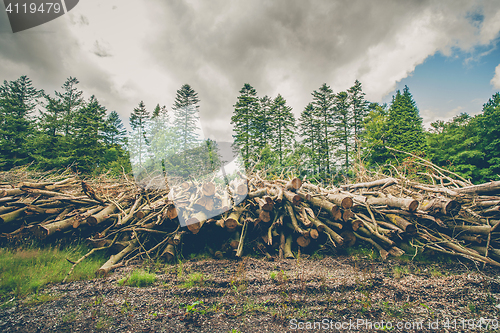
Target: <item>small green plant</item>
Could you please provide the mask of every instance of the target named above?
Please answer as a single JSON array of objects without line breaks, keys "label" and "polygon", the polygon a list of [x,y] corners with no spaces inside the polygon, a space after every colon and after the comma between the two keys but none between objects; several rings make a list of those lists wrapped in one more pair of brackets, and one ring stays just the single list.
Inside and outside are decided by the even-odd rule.
[{"label": "small green plant", "polygon": [[61,297],[59,295],[39,294],[35,294],[31,296],[26,298],[23,302],[24,304],[29,305],[37,305],[56,300]]},{"label": "small green plant", "polygon": [[63,323],[70,323],[75,321],[77,316],[75,312],[73,311],[70,312],[65,314],[64,314],[61,319]]},{"label": "small green plant", "polygon": [[181,260],[178,260],[177,271],[177,278],[180,279],[182,278],[183,274],[183,265]]},{"label": "small green plant", "polygon": [[436,268],[434,267],[431,271],[430,273],[432,277],[441,277],[443,275],[441,271],[440,271]]},{"label": "small green plant", "polygon": [[476,313],[477,311],[477,310],[476,306],[472,303],[468,303],[468,306],[467,306],[470,312],[472,313]]},{"label": "small green plant", "polygon": [[205,303],[202,301],[196,301],[192,303],[184,306],[186,313],[199,313],[203,315],[206,313],[206,310],[198,308],[198,307],[203,305]]},{"label": "small green plant", "polygon": [[132,310],[133,310],[132,305],[126,300],[125,299],[121,305],[120,312],[123,314],[125,314]]},{"label": "small green plant", "polygon": [[270,272],[270,276],[271,280],[276,280],[277,278],[277,274],[279,274],[275,271],[271,271],[273,272]]},{"label": "small green plant", "polygon": [[151,285],[156,281],[156,275],[145,271],[141,269],[137,269],[139,270],[134,270],[130,276],[122,278],[118,282],[120,286],[126,285],[134,287],[143,287]]},{"label": "small green plant", "polygon": [[394,266],[392,270],[393,276],[396,279],[401,279],[404,275],[408,275],[409,273],[409,269],[406,267]]},{"label": "small green plant", "polygon": [[108,331],[111,327],[111,320],[110,318],[106,318],[100,317],[97,321],[95,325],[95,329],[98,331]]},{"label": "small green plant", "polygon": [[182,287],[187,289],[192,288],[195,286],[203,287],[204,285],[205,278],[203,274],[198,272],[194,272],[194,273],[189,274],[186,279],[182,285]]}]

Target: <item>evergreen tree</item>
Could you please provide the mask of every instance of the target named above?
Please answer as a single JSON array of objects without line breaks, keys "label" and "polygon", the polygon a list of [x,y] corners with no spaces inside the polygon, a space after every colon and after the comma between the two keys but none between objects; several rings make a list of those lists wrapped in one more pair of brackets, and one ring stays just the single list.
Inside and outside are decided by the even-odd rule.
[{"label": "evergreen tree", "polygon": [[31,116],[38,102],[38,98],[42,96],[43,92],[34,88],[30,79],[26,76],[22,76],[18,79],[10,82],[4,81],[4,83],[0,88],[0,169],[7,170],[14,166],[26,164],[30,161],[28,143],[34,132],[33,120]]},{"label": "evergreen tree", "polygon": [[315,173],[320,162],[320,158],[318,148],[320,146],[319,133],[320,128],[317,120],[314,116],[314,107],[312,103],[309,103],[302,112],[299,121],[299,133],[302,139],[301,144],[303,148],[303,153],[305,156],[305,168]]},{"label": "evergreen tree", "polygon": [[438,165],[443,166],[465,177],[476,181],[482,178],[480,174],[485,155],[479,145],[480,141],[477,125],[474,118],[465,113],[455,117],[451,120],[447,122],[441,121],[436,121],[431,124],[431,131],[427,133],[427,139],[429,150],[428,156],[432,162]]},{"label": "evergreen tree", "polygon": [[130,153],[133,164],[137,164],[141,168],[146,160],[147,154],[147,150],[149,143],[147,137],[147,133],[149,117],[149,112],[147,111],[143,101],[141,101],[137,107],[133,111],[129,119],[130,127],[131,125],[132,130],[129,141],[129,149]]},{"label": "evergreen tree", "polygon": [[117,112],[113,110],[108,116],[105,123],[103,137],[104,135],[104,141],[106,145],[111,146],[119,145],[123,145],[126,137],[127,132]]},{"label": "evergreen tree", "polygon": [[[231,120],[235,134],[233,135],[235,148],[240,149],[247,168],[254,162],[251,159],[255,152],[255,117],[258,113],[259,105],[259,100],[255,89],[250,84],[245,83],[242,89],[239,91],[240,95],[238,98],[237,102],[234,106],[235,110]],[[265,120],[268,116],[264,116],[261,120]],[[264,121],[260,124],[263,125]]]},{"label": "evergreen tree", "polygon": [[371,103],[368,108],[368,113],[363,122],[365,130],[363,132],[361,138],[361,143],[363,150],[362,158],[369,165],[384,164],[389,157],[389,156],[385,147],[387,143],[388,110],[387,104],[380,105],[377,103]]},{"label": "evergreen tree", "polygon": [[56,96],[61,100],[61,104],[64,111],[63,121],[64,125],[64,133],[66,136],[70,134],[72,124],[74,119],[73,115],[84,103],[82,96],[83,92],[78,90],[76,86],[79,82],[76,78],[69,77],[63,85],[63,92],[56,92]]},{"label": "evergreen tree", "polygon": [[497,92],[489,99],[487,103],[483,105],[483,112],[476,117],[474,124],[477,130],[478,146],[479,150],[484,153],[484,161],[481,165],[481,181],[499,180],[500,176],[500,93]]},{"label": "evergreen tree", "polygon": [[255,153],[260,153],[261,150],[268,144],[269,140],[269,126],[270,128],[269,119],[269,113],[270,115],[273,100],[267,95],[259,99],[259,104],[258,109],[254,111],[256,115],[253,120],[253,129],[255,137],[255,145],[257,149]]},{"label": "evergreen tree", "polygon": [[362,87],[360,81],[356,80],[353,86],[348,89],[349,99],[349,104],[351,112],[351,123],[352,131],[354,135],[354,149],[356,153],[358,149],[358,141],[360,140],[363,129],[363,121],[366,116],[368,112],[367,106],[368,102],[364,99],[365,93],[362,92]]},{"label": "evergreen tree", "polygon": [[91,172],[97,167],[102,160],[105,150],[103,134],[105,127],[105,122],[106,108],[100,105],[100,104],[93,94],[84,107],[79,108],[74,114],[74,132],[72,136],[72,159],[76,162],[79,169],[84,172]]},{"label": "evergreen tree", "polygon": [[335,143],[338,143],[337,156],[343,160],[344,167],[344,171],[348,173],[349,167],[349,157],[351,145],[351,113],[349,107],[348,94],[345,92],[341,92],[336,95],[336,102],[334,108],[334,113],[335,131],[334,133]]},{"label": "evergreen tree", "polygon": [[269,119],[270,129],[270,143],[278,157],[280,166],[283,167],[285,157],[291,152],[295,142],[295,119],[293,113],[291,112],[292,108],[286,105],[286,101],[279,93],[278,96],[274,99]]},{"label": "evergreen tree", "polygon": [[151,120],[151,135],[149,140],[151,144],[150,150],[154,160],[154,169],[160,169],[164,172],[171,171],[172,168],[169,163],[171,159],[180,149],[180,141],[179,133],[171,126],[169,115],[165,106],[161,107],[158,104],[155,108]]},{"label": "evergreen tree", "polygon": [[331,137],[334,125],[334,122],[332,110],[334,103],[334,95],[332,90],[325,82],[318,90],[313,92],[314,117],[318,120],[319,133],[318,140],[319,144],[318,151],[320,157],[318,166],[320,171],[330,173],[330,165],[332,158],[333,143]]},{"label": "evergreen tree", "polygon": [[[426,143],[423,129],[422,120],[420,116],[414,100],[406,85],[402,93],[398,90],[395,97],[394,96],[389,110],[389,114],[387,126],[387,145],[392,148],[411,153],[421,154],[426,152]],[[400,158],[405,158],[407,155],[397,154],[395,155]]]},{"label": "evergreen tree", "polygon": [[174,112],[174,125],[180,136],[181,140],[181,147],[183,151],[185,151],[196,146],[200,142],[198,133],[201,129],[199,123],[199,102],[198,95],[188,84],[184,84],[177,92],[173,108]]}]

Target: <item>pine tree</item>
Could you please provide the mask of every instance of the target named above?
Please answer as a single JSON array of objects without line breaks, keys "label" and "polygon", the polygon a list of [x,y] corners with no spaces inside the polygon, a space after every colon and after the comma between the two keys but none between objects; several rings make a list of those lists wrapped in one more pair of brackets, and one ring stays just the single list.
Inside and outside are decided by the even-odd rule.
[{"label": "pine tree", "polygon": [[348,94],[345,92],[341,92],[336,95],[336,102],[334,108],[334,117],[335,127],[334,136],[335,140],[334,142],[338,143],[337,156],[344,160],[344,171],[348,173],[349,167],[349,159],[351,144],[351,113],[349,109]]},{"label": "pine tree", "polygon": [[56,92],[56,96],[61,100],[62,107],[64,111],[63,121],[64,125],[64,134],[67,135],[72,134],[70,133],[73,120],[73,115],[84,103],[82,96],[83,92],[78,90],[76,86],[79,82],[76,78],[69,77],[63,85],[63,92]]},{"label": "pine tree", "polygon": [[380,105],[377,103],[371,103],[368,108],[369,111],[363,122],[365,130],[362,132],[361,140],[363,151],[363,160],[369,165],[384,164],[389,157],[389,156],[385,147],[388,139],[387,132],[389,112],[386,104]]},{"label": "pine tree", "polygon": [[14,166],[26,164],[30,161],[30,153],[28,144],[34,133],[34,123],[31,116],[38,102],[38,98],[42,96],[43,92],[34,88],[30,79],[26,76],[22,76],[18,79],[10,82],[4,81],[4,83],[0,88],[0,169],[7,170]]},{"label": "pine tree", "polygon": [[271,146],[279,158],[279,163],[282,168],[284,165],[284,159],[291,151],[294,146],[295,140],[295,119],[293,113],[291,112],[292,108],[286,105],[286,100],[279,94],[274,100],[269,117]]},{"label": "pine tree", "polygon": [[353,86],[348,89],[349,99],[349,105],[351,112],[351,125],[354,137],[354,149],[356,153],[358,150],[358,143],[361,137],[363,129],[363,121],[366,116],[368,112],[367,105],[368,107],[368,102],[364,99],[365,93],[362,92],[362,87],[360,82],[356,80]]},{"label": "pine tree", "polygon": [[173,108],[174,112],[174,126],[180,135],[181,141],[181,147],[184,152],[191,148],[195,147],[200,142],[199,133],[201,130],[199,120],[199,102],[198,95],[188,84],[184,84],[177,92]]},{"label": "pine tree", "polygon": [[255,125],[254,121],[259,109],[259,100],[255,89],[250,84],[245,83],[242,89],[239,91],[240,95],[238,98],[237,102],[234,106],[235,110],[231,120],[235,134],[233,135],[235,148],[239,149],[241,152],[247,168],[254,162],[250,159],[255,152]]},{"label": "pine tree", "polygon": [[330,164],[332,160],[332,156],[333,144],[331,140],[331,136],[334,125],[334,122],[332,110],[334,103],[334,95],[332,89],[325,83],[318,90],[313,92],[314,117],[318,120],[319,131],[318,134],[319,143],[318,152],[320,157],[319,162],[320,160],[319,166],[320,172],[326,172],[330,175]]},{"label": "pine tree", "polygon": [[[420,116],[414,100],[406,85],[402,93],[398,90],[395,97],[394,96],[389,110],[389,114],[387,130],[387,146],[403,151],[412,153],[421,154],[426,152],[426,143],[423,129],[422,120]],[[407,157],[401,154],[396,154],[397,157],[401,158]]]},{"label": "pine tree", "polygon": [[256,153],[260,154],[260,151],[268,144],[269,140],[269,126],[270,128],[269,119],[269,113],[270,115],[273,100],[267,95],[259,99],[259,104],[257,108],[253,111],[256,115],[253,119],[253,134],[255,137],[254,144],[256,148]]},{"label": "pine tree", "polygon": [[72,159],[76,162],[79,169],[84,172],[89,172],[93,170],[98,166],[104,155],[105,149],[103,134],[105,127],[105,122],[106,108],[100,104],[93,94],[83,108],[79,108],[74,114],[74,132],[72,136]]},{"label": "pine tree", "polygon": [[129,149],[130,153],[133,164],[137,164],[141,168],[146,160],[147,154],[147,150],[149,143],[147,137],[147,133],[149,118],[149,112],[147,111],[143,101],[141,101],[137,107],[133,111],[129,119],[130,127],[131,125],[132,130],[129,142]]},{"label": "pine tree", "polygon": [[319,135],[320,126],[319,128],[318,120],[314,118],[314,107],[312,103],[309,103],[302,112],[299,121],[299,133],[302,139],[301,144],[304,149],[303,152],[306,159],[305,163],[307,169],[315,173],[320,162],[320,158],[318,150],[320,144]]},{"label": "pine tree", "polygon": [[173,157],[180,149],[181,140],[179,134],[172,126],[170,122],[170,118],[166,106],[160,107],[159,104],[155,107],[151,120],[151,133],[149,141],[151,145],[150,150],[154,160],[154,168],[158,170],[160,169],[164,172],[169,171],[172,169],[168,164]]},{"label": "pine tree", "polygon": [[108,116],[105,123],[103,136],[105,144],[109,146],[123,145],[126,137],[127,131],[126,131],[121,119],[116,111],[112,111]]}]

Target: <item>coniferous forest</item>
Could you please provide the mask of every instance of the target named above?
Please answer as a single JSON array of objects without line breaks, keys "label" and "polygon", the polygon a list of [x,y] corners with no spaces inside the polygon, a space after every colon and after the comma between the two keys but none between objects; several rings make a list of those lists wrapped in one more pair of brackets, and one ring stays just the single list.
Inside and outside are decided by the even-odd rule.
[{"label": "coniferous forest", "polygon": [[[424,129],[417,105],[408,87],[396,92],[389,105],[368,102],[365,98],[361,82],[357,81],[346,91],[335,92],[325,83],[312,92],[310,102],[300,113],[297,120],[284,95],[262,96],[249,84],[245,83],[235,98],[231,120],[234,141],[232,147],[240,153],[248,170],[264,170],[269,174],[280,174],[285,170],[315,182],[340,181],[351,177],[354,163],[362,163],[370,169],[401,163],[408,155],[396,151],[408,152],[431,161],[477,183],[500,179],[500,94],[497,93],[484,103],[482,111],[474,116],[463,113],[448,121],[435,121],[429,130]],[[192,159],[198,155],[202,161],[215,161],[210,157],[216,144],[200,136],[199,108],[202,104],[195,90],[188,84],[183,85],[176,93],[173,107],[145,105],[142,100],[125,112],[120,110],[121,115],[129,113],[128,130],[117,111],[107,109],[96,96],[84,99],[76,78],[70,77],[53,96],[37,88],[28,77],[22,76],[14,81],[5,81],[0,88],[0,170],[8,170],[14,167],[28,165],[33,169],[48,170],[69,167],[83,174],[110,172],[116,174],[132,172],[132,164],[140,166],[144,171],[159,170],[174,172],[181,170],[188,173],[199,169],[200,164]]]}]

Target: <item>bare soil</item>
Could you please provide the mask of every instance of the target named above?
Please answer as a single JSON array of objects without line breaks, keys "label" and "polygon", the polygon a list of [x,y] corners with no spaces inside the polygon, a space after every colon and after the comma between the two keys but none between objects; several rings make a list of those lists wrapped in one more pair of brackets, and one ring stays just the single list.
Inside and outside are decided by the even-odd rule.
[{"label": "bare soil", "polygon": [[479,269],[471,263],[436,264],[390,261],[383,262],[349,257],[327,257],[320,260],[311,259],[268,261],[261,259],[247,258],[242,261],[220,260],[191,261],[181,264],[150,267],[158,276],[154,285],[142,288],[118,285],[118,281],[140,266],[119,268],[108,277],[49,286],[38,296],[9,302],[0,308],[0,332],[296,332],[346,331],[363,332],[389,331],[398,332],[448,332],[497,331],[500,302],[500,270],[491,268]]}]

